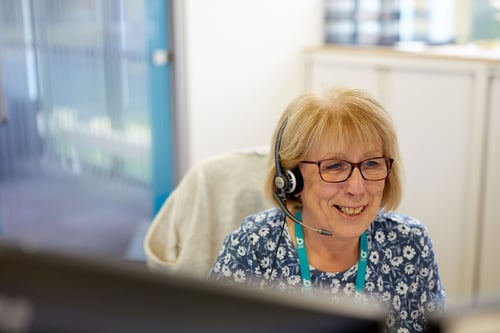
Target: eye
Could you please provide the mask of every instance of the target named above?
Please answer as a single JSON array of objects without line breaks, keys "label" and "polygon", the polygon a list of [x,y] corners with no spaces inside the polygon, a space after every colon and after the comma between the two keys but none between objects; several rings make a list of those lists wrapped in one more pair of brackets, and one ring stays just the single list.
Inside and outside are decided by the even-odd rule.
[{"label": "eye", "polygon": [[373,159],[367,160],[363,162],[362,167],[369,169],[374,169],[382,167],[382,163],[384,160],[379,158],[377,159]]},{"label": "eye", "polygon": [[322,162],[321,167],[323,170],[331,172],[340,171],[342,171],[348,168],[348,164],[346,162],[339,160],[326,160]]}]

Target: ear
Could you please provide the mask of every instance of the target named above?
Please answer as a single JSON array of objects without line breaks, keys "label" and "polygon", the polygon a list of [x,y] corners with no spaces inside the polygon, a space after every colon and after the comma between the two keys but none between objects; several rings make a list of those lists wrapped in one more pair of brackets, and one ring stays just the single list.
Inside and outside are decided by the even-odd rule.
[{"label": "ear", "polygon": [[287,180],[287,182],[286,193],[291,195],[294,196],[298,195],[302,190],[304,184],[302,175],[300,170],[299,167],[297,167],[291,170],[286,170],[285,173]]}]

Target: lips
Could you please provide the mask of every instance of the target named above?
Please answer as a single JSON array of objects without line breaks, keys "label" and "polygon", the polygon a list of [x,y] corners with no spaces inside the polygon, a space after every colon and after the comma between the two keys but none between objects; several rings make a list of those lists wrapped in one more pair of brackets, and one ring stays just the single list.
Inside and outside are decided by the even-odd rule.
[{"label": "lips", "polygon": [[356,207],[347,207],[335,205],[336,208],[345,215],[348,216],[356,216],[360,214],[364,211],[365,207],[366,206]]}]

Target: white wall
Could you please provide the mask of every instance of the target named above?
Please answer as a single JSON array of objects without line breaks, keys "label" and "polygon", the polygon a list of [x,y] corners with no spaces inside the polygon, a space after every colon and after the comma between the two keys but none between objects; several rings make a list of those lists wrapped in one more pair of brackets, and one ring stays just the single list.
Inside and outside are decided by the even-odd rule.
[{"label": "white wall", "polygon": [[182,64],[177,74],[183,86],[180,90],[177,113],[180,120],[180,134],[184,139],[179,141],[179,164],[180,174],[195,163],[211,155],[225,151],[255,145],[269,144],[276,121],[287,104],[304,91],[304,70],[303,51],[306,47],[321,45],[323,38],[322,0],[178,0],[175,15],[182,15],[182,20],[176,19],[174,28],[180,36],[176,47],[181,47]]}]

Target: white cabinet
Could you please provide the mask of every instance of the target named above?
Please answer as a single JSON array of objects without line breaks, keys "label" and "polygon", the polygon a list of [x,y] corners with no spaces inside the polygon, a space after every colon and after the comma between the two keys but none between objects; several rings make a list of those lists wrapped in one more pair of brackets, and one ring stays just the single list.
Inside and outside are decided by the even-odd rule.
[{"label": "white cabinet", "polygon": [[379,74],[377,68],[370,63],[366,63],[358,61],[350,62],[345,62],[340,59],[333,61],[327,57],[323,57],[319,55],[318,57],[313,57],[308,64],[306,71],[306,82],[308,87],[321,88],[327,88],[334,84],[340,86],[347,86],[363,88],[373,92],[377,90]]},{"label": "white cabinet", "polygon": [[489,127],[485,133],[488,137],[486,149],[486,157],[484,185],[485,189],[484,197],[481,198],[483,206],[481,206],[484,217],[479,240],[480,244],[481,258],[479,269],[479,286],[481,293],[486,295],[493,291],[498,292],[500,281],[500,260],[498,257],[500,253],[499,239],[500,231],[500,66],[498,66],[491,80],[488,119]]},{"label": "white cabinet", "polygon": [[[333,47],[306,52],[306,90],[342,86],[365,88],[382,101],[393,117],[398,133],[402,155],[405,180],[403,202],[397,211],[418,218],[427,226],[433,240],[442,279],[451,303],[470,296],[477,291],[478,281],[478,239],[483,235],[485,241],[500,230],[500,224],[494,225],[496,232],[492,229],[486,237],[482,232],[482,225],[491,225],[486,220],[500,216],[497,204],[496,213],[483,213],[481,198],[488,197],[487,205],[494,206],[493,201],[500,196],[499,176],[486,193],[484,187],[484,149],[487,139],[484,134],[489,83],[488,76],[488,63],[466,59],[434,56],[420,56],[407,53]],[[496,115],[491,114],[490,124],[496,122],[496,129],[490,129],[490,141],[500,142],[499,134],[500,130],[500,80],[496,80],[493,87],[491,108],[495,109]],[[500,244],[492,239],[484,243],[482,253],[491,253],[492,261],[494,254],[500,253]],[[500,290],[500,272],[496,269],[496,279],[484,280],[485,284]],[[498,144],[495,148],[490,145],[490,165],[500,159]],[[498,167],[489,171],[493,176]]]}]

